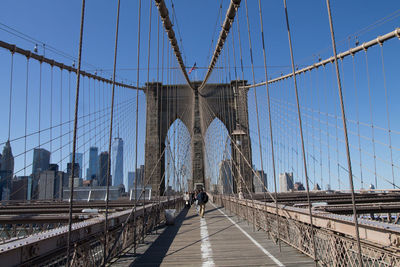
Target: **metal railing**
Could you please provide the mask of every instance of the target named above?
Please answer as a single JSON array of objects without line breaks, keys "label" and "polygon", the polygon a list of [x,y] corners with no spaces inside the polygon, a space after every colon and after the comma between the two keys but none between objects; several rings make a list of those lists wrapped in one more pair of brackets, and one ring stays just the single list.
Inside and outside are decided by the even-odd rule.
[{"label": "metal railing", "polygon": [[[308,256],[313,257],[314,253],[311,237],[311,226],[307,220],[307,210],[279,205],[279,225],[277,221],[273,203],[264,203],[260,201],[256,201],[240,200],[235,197],[229,196],[216,195],[212,197],[214,202],[240,217],[254,224],[255,228],[265,230],[270,238],[276,242],[278,241],[278,232],[280,240],[297,249]],[[356,239],[353,230],[351,218],[347,216],[330,214],[322,212],[313,212],[314,220],[314,234],[317,252],[317,261],[320,266],[360,266],[358,255]],[[360,228],[362,255],[363,266],[400,266],[400,235],[399,226],[395,225],[390,230],[386,224],[378,222],[364,222],[360,219]]]},{"label": "metal railing", "polygon": [[[126,226],[122,227],[131,212],[131,209],[111,213],[109,216],[107,242],[109,259],[116,257],[123,251],[128,248],[136,245],[144,240],[145,236],[166,220],[164,213],[165,209],[175,208],[179,211],[183,208],[184,204],[181,197],[177,197],[164,200],[157,203],[153,203],[138,207]],[[42,266],[65,266],[67,261],[67,242],[68,226],[63,226],[46,231],[34,234],[22,239],[20,239],[0,245],[0,262],[6,262],[10,266],[25,266],[29,265]],[[97,217],[75,223],[72,226],[72,242],[73,246],[70,263],[73,266],[100,266],[103,260],[104,232],[104,226],[105,218],[102,214]],[[116,243],[115,247],[111,252],[111,247]],[[120,236],[119,233],[122,228],[124,230]],[[135,240],[134,236],[138,237],[135,245]]]}]

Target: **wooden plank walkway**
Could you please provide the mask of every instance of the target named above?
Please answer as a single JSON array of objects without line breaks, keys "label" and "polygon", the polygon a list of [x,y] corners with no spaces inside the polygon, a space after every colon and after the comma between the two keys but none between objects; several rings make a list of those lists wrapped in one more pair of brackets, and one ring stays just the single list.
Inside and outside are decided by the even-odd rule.
[{"label": "wooden plank walkway", "polygon": [[197,214],[193,206],[190,210],[184,209],[177,218],[175,225],[162,227],[157,233],[148,236],[143,244],[138,247],[136,257],[133,254],[133,249],[129,249],[125,254],[111,263],[112,266],[236,266],[315,266],[312,259],[282,242],[282,252],[279,252],[279,248],[275,243],[268,239],[264,231],[252,231],[252,226],[243,221],[238,223],[235,216],[226,214],[226,211],[209,203],[206,208],[205,219],[201,219]]}]

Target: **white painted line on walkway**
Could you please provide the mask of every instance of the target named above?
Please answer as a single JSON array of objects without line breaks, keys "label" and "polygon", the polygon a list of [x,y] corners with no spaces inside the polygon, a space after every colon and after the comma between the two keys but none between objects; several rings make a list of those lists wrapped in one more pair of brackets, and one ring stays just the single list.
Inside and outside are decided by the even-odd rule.
[{"label": "white painted line on walkway", "polygon": [[206,221],[203,217],[200,220],[200,227],[201,241],[202,239],[201,246],[202,258],[203,262],[202,266],[205,267],[213,267],[216,265],[215,264],[212,257],[212,253],[211,244],[209,240],[209,236]]},{"label": "white painted line on walkway", "polygon": [[263,247],[253,238],[244,230],[235,222],[219,208],[218,208],[213,204],[215,203],[210,203],[219,211],[234,225],[247,237],[266,255],[274,261],[277,265],[281,267],[285,267],[285,265],[283,264],[268,251]]}]

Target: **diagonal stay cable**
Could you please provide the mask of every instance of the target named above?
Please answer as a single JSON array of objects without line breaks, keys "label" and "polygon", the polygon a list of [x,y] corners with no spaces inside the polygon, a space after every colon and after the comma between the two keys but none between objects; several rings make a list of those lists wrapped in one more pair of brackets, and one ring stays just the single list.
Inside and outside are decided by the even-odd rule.
[{"label": "diagonal stay cable", "polygon": [[71,181],[71,185],[69,203],[69,217],[67,243],[67,262],[66,266],[69,266],[70,262],[70,256],[72,232],[72,223],[73,217],[72,219],[73,207],[73,200],[74,178],[75,158],[77,138],[78,109],[79,105],[79,97],[80,75],[81,62],[82,54],[83,32],[84,22],[85,4],[85,0],[82,0],[81,14],[80,31],[79,49],[78,56],[78,65],[76,73],[77,77],[75,99],[74,125],[73,142],[72,166],[71,171],[71,175],[70,179]]},{"label": "diagonal stay cable", "polygon": [[[267,82],[266,84],[266,88],[268,112],[269,131],[270,135],[270,140],[272,163],[272,169],[274,182],[275,198],[275,204],[276,212],[277,216],[276,216],[278,232],[278,238],[280,252],[281,250],[281,241],[279,229],[278,202],[276,176],[275,155],[273,139],[273,133],[271,113],[270,92],[269,87]],[[258,0],[259,10],[260,24],[261,30],[261,34],[263,53],[263,60],[264,64],[265,76],[266,82],[268,79],[267,69],[266,56],[266,52],[264,39],[263,20],[262,13],[261,2],[262,1]]]},{"label": "diagonal stay cable", "polygon": [[114,58],[113,69],[113,78],[112,89],[111,104],[110,119],[109,136],[108,151],[107,170],[106,193],[105,219],[104,230],[104,237],[103,260],[103,266],[105,266],[107,258],[107,248],[108,220],[109,198],[110,177],[111,167],[111,154],[112,134],[113,130],[114,108],[115,87],[116,67],[117,60],[118,42],[119,23],[120,13],[120,0],[118,0],[117,5],[116,31],[115,36]]},{"label": "diagonal stay cable", "polygon": [[302,154],[303,159],[304,173],[306,181],[306,189],[308,206],[310,223],[311,227],[311,235],[314,260],[316,266],[318,265],[317,252],[316,246],[314,229],[313,216],[311,206],[311,202],[309,192],[309,179],[307,169],[307,160],[305,150],[302,121],[299,98],[295,67],[293,51],[292,44],[289,22],[286,0],[283,0],[285,16],[286,20],[287,31],[288,35],[289,49],[291,61],[293,76],[292,74],[293,80],[296,100],[297,106],[297,110],[299,126],[299,130],[301,142]]}]

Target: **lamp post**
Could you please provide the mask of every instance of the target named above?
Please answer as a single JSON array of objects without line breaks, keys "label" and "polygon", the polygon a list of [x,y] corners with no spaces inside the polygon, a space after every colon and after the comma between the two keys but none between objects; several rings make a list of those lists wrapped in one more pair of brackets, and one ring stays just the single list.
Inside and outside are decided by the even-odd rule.
[{"label": "lamp post", "polygon": [[240,130],[240,126],[241,125],[237,124],[235,129],[232,134],[236,143],[236,147],[237,151],[236,155],[238,160],[238,175],[239,179],[238,180],[238,184],[237,188],[239,199],[243,199],[244,198],[243,189],[243,180],[241,168],[241,156],[242,140],[242,136],[246,134],[241,128]]}]

